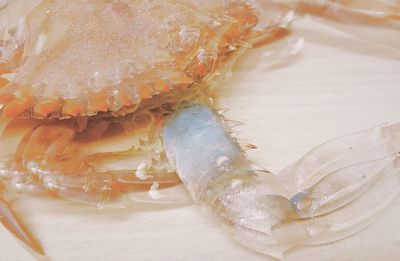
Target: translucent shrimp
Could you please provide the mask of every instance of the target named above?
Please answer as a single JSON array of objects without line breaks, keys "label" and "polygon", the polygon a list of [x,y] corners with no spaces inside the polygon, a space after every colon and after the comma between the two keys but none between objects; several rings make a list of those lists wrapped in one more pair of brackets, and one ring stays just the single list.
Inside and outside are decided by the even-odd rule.
[{"label": "translucent shrimp", "polygon": [[285,251],[300,245],[311,245],[327,243],[346,237],[360,230],[370,223],[376,215],[390,203],[400,192],[400,124],[386,125],[370,130],[335,139],[316,148],[299,161],[277,175],[264,171],[257,171],[236,142],[229,134],[222,118],[204,104],[192,104],[183,108],[174,115],[164,129],[164,145],[168,158],[175,165],[179,176],[194,201],[210,210],[231,231],[235,238],[248,247],[271,256],[281,259]]}]

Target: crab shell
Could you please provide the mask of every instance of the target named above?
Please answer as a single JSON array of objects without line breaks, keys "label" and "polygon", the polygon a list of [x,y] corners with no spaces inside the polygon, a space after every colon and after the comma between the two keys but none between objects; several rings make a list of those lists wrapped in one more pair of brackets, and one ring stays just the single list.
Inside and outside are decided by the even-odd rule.
[{"label": "crab shell", "polygon": [[[103,0],[87,1],[42,1],[24,13],[17,3],[24,6],[25,2],[16,0],[0,12],[17,12],[19,19],[14,23],[3,23],[3,40],[0,44],[2,55],[0,61],[0,148],[7,148],[0,151],[0,178],[18,192],[59,197],[88,203],[101,204],[118,201],[128,191],[146,191],[155,182],[159,183],[161,188],[177,185],[181,181],[166,163],[159,137],[164,119],[184,99],[197,99],[210,84],[215,82],[238,56],[253,43],[282,37],[282,30],[279,25],[287,11],[285,6],[268,7],[273,15],[265,16],[254,2],[237,0],[231,1],[206,0],[200,6],[197,1],[170,0],[153,2],[128,0],[114,1]],[[146,178],[135,176],[135,170],[144,163],[149,174]]]},{"label": "crab shell", "polygon": [[[13,212],[4,198],[8,192],[14,192],[55,197],[103,206],[107,203],[124,205],[123,198],[128,192],[147,191],[155,182],[162,188],[174,186],[181,182],[166,162],[159,137],[165,116],[172,112],[178,103],[186,99],[193,99],[223,74],[231,62],[253,43],[281,37],[282,30],[279,26],[287,10],[285,6],[268,7],[271,12],[265,15],[255,1],[232,0],[226,1],[167,0],[163,1],[109,0],[74,1],[46,0],[26,6],[26,1],[15,0],[0,8],[0,130],[0,181],[8,190],[0,188],[0,206],[9,213],[0,213],[8,217],[1,221],[12,233],[38,253],[44,254],[43,249]],[[141,165],[149,175],[139,175]]]},{"label": "crab shell", "polygon": [[[44,0],[25,15],[20,14],[16,27],[3,28],[2,57],[0,85],[0,146],[7,149],[0,150],[0,173],[19,192],[41,194],[94,203],[115,201],[126,191],[146,190],[154,182],[158,182],[162,187],[175,185],[180,182],[176,175],[163,169],[163,153],[153,153],[156,142],[165,116],[173,111],[177,104],[183,100],[197,98],[203,89],[222,75],[228,64],[253,42],[280,36],[281,29],[277,27],[284,13],[277,12],[270,23],[264,18],[261,26],[259,9],[245,1],[206,1],[200,6],[197,1],[179,1],[173,0],[152,2],[127,0],[117,1],[100,0],[92,1],[56,1]],[[143,161],[151,170],[151,178],[145,180],[135,177],[132,173]],[[17,10],[18,1],[14,1],[8,11]],[[160,144],[156,151],[163,151]],[[137,164],[136,157],[142,162]],[[158,167],[154,162],[161,162]]]},{"label": "crab shell", "polygon": [[[20,40],[16,39],[17,45],[7,60],[1,66],[1,74],[10,73],[7,77],[1,77],[0,103],[4,106],[3,115],[8,116],[22,115],[37,118],[66,118],[82,116],[92,116],[99,113],[110,112],[117,116],[126,114],[151,103],[158,105],[174,100],[181,100],[185,91],[216,76],[233,52],[245,46],[260,35],[264,35],[267,27],[272,31],[273,25],[264,26],[261,30],[254,30],[259,21],[258,11],[245,1],[206,1],[200,5],[195,1],[135,1],[131,0],[115,1],[100,0],[92,1],[56,1],[46,0],[41,3],[28,15],[25,23],[20,23],[17,30],[8,30],[12,40],[13,32],[18,31]],[[157,101],[145,102],[156,97]]]}]

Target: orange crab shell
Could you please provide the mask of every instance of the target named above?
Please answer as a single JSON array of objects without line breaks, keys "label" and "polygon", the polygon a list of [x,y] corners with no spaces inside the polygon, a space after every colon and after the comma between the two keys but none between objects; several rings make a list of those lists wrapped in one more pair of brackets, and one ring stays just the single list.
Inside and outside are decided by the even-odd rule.
[{"label": "orange crab shell", "polygon": [[131,0],[117,1],[98,0],[94,1],[54,1],[46,0],[37,6],[26,20],[26,37],[22,46],[23,54],[17,67],[13,70],[14,78],[9,82],[3,78],[0,82],[0,103],[4,105],[3,115],[16,116],[22,114],[40,118],[50,117],[63,118],[94,115],[101,112],[135,109],[145,100],[178,89],[186,89],[196,82],[200,82],[215,69],[223,56],[242,41],[251,39],[251,30],[258,22],[257,14],[247,3],[239,1],[227,4],[217,1],[206,1],[204,5],[196,6],[187,1],[168,0],[151,4],[146,1],[135,1]]}]

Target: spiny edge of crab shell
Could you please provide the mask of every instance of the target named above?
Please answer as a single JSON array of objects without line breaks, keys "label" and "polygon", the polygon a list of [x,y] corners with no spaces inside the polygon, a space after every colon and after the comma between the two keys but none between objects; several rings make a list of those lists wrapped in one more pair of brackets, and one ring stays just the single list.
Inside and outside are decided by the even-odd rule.
[{"label": "spiny edge of crab shell", "polygon": [[87,94],[87,99],[79,97],[71,99],[64,99],[60,98],[52,99],[40,99],[36,98],[30,93],[29,87],[23,88],[4,78],[0,77],[0,108],[4,116],[13,117],[22,115],[26,117],[39,118],[58,118],[62,119],[74,117],[87,116],[93,116],[100,113],[111,112],[115,114],[134,111],[143,101],[148,100],[166,93],[178,92],[189,88],[193,81],[187,78],[185,82],[177,84],[168,84],[162,81],[154,83],[144,83],[131,88],[127,87],[123,88],[115,87],[106,88],[99,93]]}]

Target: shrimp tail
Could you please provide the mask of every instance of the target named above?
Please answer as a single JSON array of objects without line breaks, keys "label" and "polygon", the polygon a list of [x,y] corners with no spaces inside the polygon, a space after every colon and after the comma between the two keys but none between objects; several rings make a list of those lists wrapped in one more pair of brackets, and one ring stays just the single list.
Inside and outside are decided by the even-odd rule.
[{"label": "shrimp tail", "polygon": [[282,260],[284,252],[298,246],[305,245],[323,244],[344,238],[359,231],[372,222],[374,217],[397,197],[400,191],[400,124],[384,125],[373,129],[332,140],[314,149],[300,160],[277,175],[267,171],[258,170],[251,161],[247,159],[237,142],[231,137],[222,117],[205,105],[199,104],[187,104],[174,115],[164,128],[164,145],[168,158],[176,167],[177,173],[194,201],[213,213],[238,241],[255,250]]},{"label": "shrimp tail", "polygon": [[37,239],[30,232],[22,221],[18,216],[12,209],[10,205],[7,201],[0,197],[0,220],[4,227],[9,231],[16,237],[24,244],[39,255],[44,256],[45,253],[41,245]]}]

